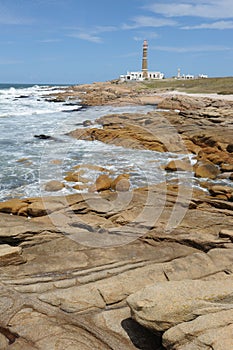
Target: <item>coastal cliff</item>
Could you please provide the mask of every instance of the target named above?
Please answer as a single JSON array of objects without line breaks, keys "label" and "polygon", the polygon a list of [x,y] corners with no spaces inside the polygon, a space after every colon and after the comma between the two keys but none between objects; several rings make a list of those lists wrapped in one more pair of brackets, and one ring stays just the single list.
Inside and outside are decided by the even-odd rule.
[{"label": "coastal cliff", "polygon": [[[153,105],[158,108],[146,113],[111,114],[96,118],[95,125],[88,120],[82,127],[70,132],[68,136],[90,142],[98,141],[130,149],[139,149],[153,151],[155,163],[157,152],[181,154],[181,159],[169,162],[164,166],[164,182],[136,188],[132,187],[128,169],[120,177],[95,164],[100,175],[91,186],[85,182],[86,172],[93,170],[90,165],[78,166],[70,172],[60,184],[54,182],[46,185],[51,194],[62,188],[66,182],[77,183],[77,189],[85,189],[84,193],[23,198],[16,198],[0,203],[0,237],[1,303],[0,348],[6,350],[36,349],[61,350],[93,349],[190,350],[202,349],[227,350],[233,348],[233,172],[232,114],[233,99],[222,96],[191,96],[163,90],[148,89],[139,84],[118,84],[114,81],[73,87],[48,97],[50,101],[76,101],[86,107],[104,105]],[[169,180],[169,174],[178,174],[176,179]]]}]

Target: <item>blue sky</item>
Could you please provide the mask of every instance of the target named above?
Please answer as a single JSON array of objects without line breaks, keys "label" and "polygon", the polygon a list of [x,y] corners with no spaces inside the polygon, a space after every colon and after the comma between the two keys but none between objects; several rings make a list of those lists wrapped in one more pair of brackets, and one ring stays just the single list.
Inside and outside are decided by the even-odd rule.
[{"label": "blue sky", "polygon": [[233,0],[83,0],[0,0],[0,83],[62,83],[66,84],[81,83],[89,83],[114,79],[130,70],[136,71],[141,69],[142,48],[143,39],[147,39],[149,44],[148,53],[148,61],[149,69],[165,73],[166,78],[177,74],[177,69],[181,68],[181,73],[192,74],[207,74],[211,76],[233,76]]}]

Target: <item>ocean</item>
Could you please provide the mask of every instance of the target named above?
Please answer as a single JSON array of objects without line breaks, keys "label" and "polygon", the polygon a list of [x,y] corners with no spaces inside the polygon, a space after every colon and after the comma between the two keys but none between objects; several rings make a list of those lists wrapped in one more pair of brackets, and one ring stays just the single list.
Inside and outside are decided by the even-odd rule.
[{"label": "ocean", "polygon": [[[115,176],[124,173],[129,173],[132,187],[145,186],[166,181],[168,177],[172,179],[187,179],[187,175],[181,173],[168,175],[161,167],[172,159],[182,158],[182,155],[155,152],[144,150],[135,150],[104,144],[98,141],[89,141],[77,140],[65,135],[69,131],[83,127],[83,121],[88,120],[94,121],[101,116],[114,113],[146,112],[153,110],[154,106],[132,106],[120,107],[106,106],[82,108],[80,101],[75,101],[75,106],[69,102],[52,102],[48,100],[50,93],[62,91],[65,86],[26,85],[0,84],[0,197],[1,201],[13,198],[33,197],[47,194],[51,196],[51,192],[45,193],[44,188],[45,183],[51,180],[63,181],[66,187],[52,195],[57,195],[81,192],[72,188],[74,184],[63,180],[67,172],[72,170],[75,165],[92,165],[104,167]],[[88,179],[88,185],[93,183],[100,174],[98,170],[84,168],[85,172],[84,176]],[[35,135],[45,135],[50,138],[42,139]]]}]

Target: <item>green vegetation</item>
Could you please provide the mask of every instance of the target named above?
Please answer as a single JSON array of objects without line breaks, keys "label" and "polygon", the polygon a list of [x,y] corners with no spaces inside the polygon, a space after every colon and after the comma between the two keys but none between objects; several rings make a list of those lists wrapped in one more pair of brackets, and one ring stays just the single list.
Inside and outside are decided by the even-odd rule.
[{"label": "green vegetation", "polygon": [[189,80],[167,79],[162,80],[146,81],[142,83],[145,87],[149,89],[168,90],[175,90],[190,93],[208,93],[229,94],[233,94],[233,77],[226,77],[222,78],[204,78]]}]

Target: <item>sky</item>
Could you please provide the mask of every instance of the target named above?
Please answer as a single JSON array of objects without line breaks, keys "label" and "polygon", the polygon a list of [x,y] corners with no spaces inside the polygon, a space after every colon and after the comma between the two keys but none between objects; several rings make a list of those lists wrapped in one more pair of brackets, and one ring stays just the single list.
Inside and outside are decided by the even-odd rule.
[{"label": "sky", "polygon": [[206,74],[210,77],[233,76],[233,0],[54,0],[0,0],[0,83],[35,83],[66,84],[82,84],[115,79],[129,71],[141,71],[142,49],[143,40],[148,40],[148,70],[163,72],[167,78],[177,75],[177,69],[181,68],[181,74]]}]

